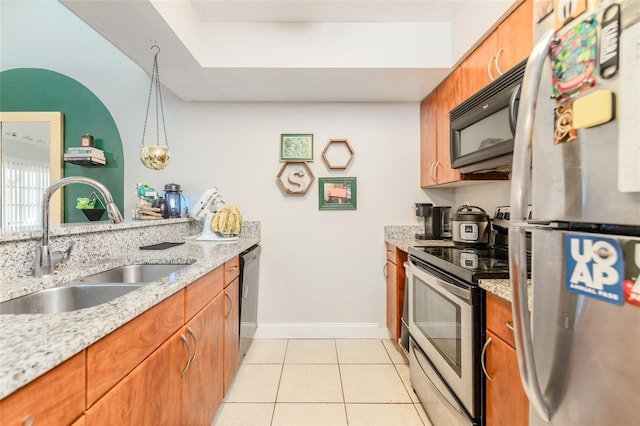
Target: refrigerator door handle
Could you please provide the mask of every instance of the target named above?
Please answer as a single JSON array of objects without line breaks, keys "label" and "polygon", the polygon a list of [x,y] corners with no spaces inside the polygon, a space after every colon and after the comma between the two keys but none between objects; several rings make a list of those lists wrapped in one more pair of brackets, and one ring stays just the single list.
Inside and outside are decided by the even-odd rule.
[{"label": "refrigerator door handle", "polygon": [[537,97],[545,61],[556,33],[551,29],[546,31],[534,48],[528,60],[522,86],[514,146],[511,192],[511,225],[509,229],[509,254],[510,284],[512,292],[512,309],[514,324],[514,330],[520,375],[524,389],[533,408],[544,421],[548,422],[550,418],[549,404],[544,400],[536,372],[528,311],[527,290],[526,228],[527,210],[531,177],[530,171],[531,163],[531,152]]}]

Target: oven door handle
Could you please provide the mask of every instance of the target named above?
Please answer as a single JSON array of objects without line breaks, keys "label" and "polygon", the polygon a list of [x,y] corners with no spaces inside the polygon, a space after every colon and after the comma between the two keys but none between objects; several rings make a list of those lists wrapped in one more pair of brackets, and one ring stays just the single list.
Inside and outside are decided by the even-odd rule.
[{"label": "oven door handle", "polygon": [[436,278],[435,280],[428,283],[430,285],[434,285],[440,288],[448,293],[452,294],[456,296],[464,301],[469,304],[471,303],[471,292],[468,290],[446,282],[440,279]]}]

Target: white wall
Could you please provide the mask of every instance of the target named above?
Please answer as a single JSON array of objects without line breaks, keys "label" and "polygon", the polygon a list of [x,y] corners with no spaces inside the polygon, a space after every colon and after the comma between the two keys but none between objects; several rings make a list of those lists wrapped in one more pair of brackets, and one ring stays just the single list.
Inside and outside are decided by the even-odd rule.
[{"label": "white wall", "polygon": [[[184,103],[165,91],[165,111],[172,161],[167,169],[158,172],[146,169],[137,161],[150,77],[57,2],[8,2],[2,1],[0,62],[3,70],[20,67],[45,68],[65,74],[84,84],[102,100],[115,119],[124,145],[125,207],[128,212],[135,205],[134,190],[136,182],[146,182],[160,189],[165,183],[174,182],[181,184],[190,203],[206,188],[217,185],[229,203],[237,205],[246,219],[262,221],[262,241],[263,249],[259,320],[265,326],[261,332],[265,336],[376,336],[385,334],[385,282],[381,271],[385,260],[383,229],[385,225],[420,224],[414,216],[412,203],[431,201],[419,187],[419,104],[347,104],[325,103],[298,104],[240,103],[230,104]],[[278,154],[280,133],[313,132],[315,139],[315,161],[310,165],[317,177],[346,175],[358,177],[358,209],[354,211],[318,211],[317,180],[305,197],[284,196],[274,180],[281,166]],[[329,138],[347,138],[357,153],[347,172],[328,172],[319,156]],[[453,203],[452,191],[444,191],[438,196]]]}]

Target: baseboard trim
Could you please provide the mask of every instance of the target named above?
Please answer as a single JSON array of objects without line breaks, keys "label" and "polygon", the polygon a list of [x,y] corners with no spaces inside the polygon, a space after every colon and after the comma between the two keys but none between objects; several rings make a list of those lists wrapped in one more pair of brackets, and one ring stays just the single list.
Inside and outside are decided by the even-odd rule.
[{"label": "baseboard trim", "polygon": [[254,339],[284,338],[382,338],[386,339],[391,337],[387,328],[371,323],[276,323],[264,324],[258,325]]}]

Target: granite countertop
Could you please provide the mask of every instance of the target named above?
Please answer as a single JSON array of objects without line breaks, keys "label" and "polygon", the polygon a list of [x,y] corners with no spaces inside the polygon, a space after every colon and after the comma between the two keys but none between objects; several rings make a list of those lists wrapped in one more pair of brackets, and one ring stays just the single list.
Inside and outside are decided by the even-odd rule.
[{"label": "granite countertop", "polygon": [[191,264],[166,278],[143,286],[110,302],[82,310],[53,314],[11,315],[0,315],[0,394],[1,399],[73,356],[116,329],[243,251],[260,242],[260,238],[242,238],[232,243],[217,243],[189,240],[183,245],[163,250],[136,250],[80,267],[66,270],[52,277],[44,278],[24,278],[1,284],[0,301],[12,298],[38,290],[57,286],[77,278],[128,264],[153,263]]},{"label": "granite countertop", "polygon": [[[510,281],[507,279],[480,279],[479,282],[479,286],[483,289],[510,302],[512,301],[512,293],[510,285]],[[531,312],[532,306],[532,287],[531,282],[529,279],[527,288],[528,294],[528,307]]]},{"label": "granite countertop", "polygon": [[453,246],[453,242],[450,240],[423,240],[415,238],[415,234],[423,230],[421,227],[413,226],[386,226],[384,229],[384,240],[385,242],[393,245],[404,252],[408,252],[408,248],[411,246],[423,246],[427,245],[434,246]]}]

